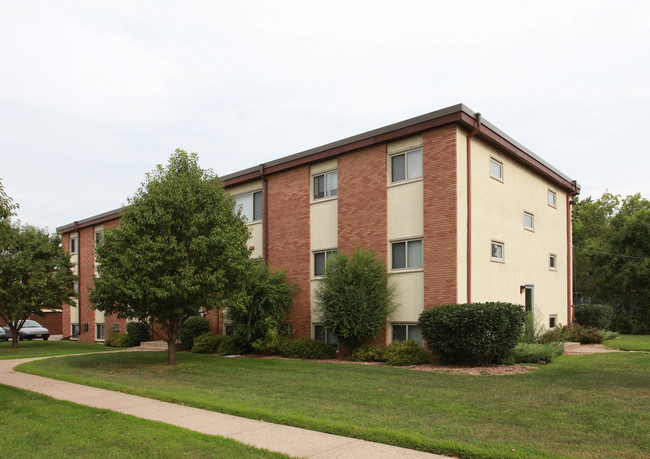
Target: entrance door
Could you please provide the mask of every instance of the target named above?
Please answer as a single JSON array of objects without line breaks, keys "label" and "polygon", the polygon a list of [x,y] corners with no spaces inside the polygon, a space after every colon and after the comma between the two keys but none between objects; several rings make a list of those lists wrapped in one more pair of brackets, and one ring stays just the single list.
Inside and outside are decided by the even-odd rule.
[{"label": "entrance door", "polygon": [[525,308],[526,312],[532,313],[534,310],[534,285],[530,284],[526,284],[525,287]]}]

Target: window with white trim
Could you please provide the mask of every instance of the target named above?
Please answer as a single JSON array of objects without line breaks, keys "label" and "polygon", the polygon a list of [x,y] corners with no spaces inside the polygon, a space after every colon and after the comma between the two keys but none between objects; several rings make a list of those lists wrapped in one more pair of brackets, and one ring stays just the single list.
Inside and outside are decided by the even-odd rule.
[{"label": "window with white trim", "polygon": [[336,346],[338,352],[338,341],[337,337],[333,334],[323,325],[314,325],[314,339],[320,341],[324,342],[328,344]]},{"label": "window with white trim", "polygon": [[503,163],[500,161],[494,158],[490,158],[490,176],[500,181],[503,181]]},{"label": "window with white trim", "polygon": [[557,315],[550,315],[549,318],[549,328],[552,329],[556,327],[557,325]]},{"label": "window with white trim", "polygon": [[397,324],[392,324],[392,341],[402,341],[411,340],[416,341],[422,348],[423,344],[423,336],[420,327],[416,324],[399,324],[395,323]]},{"label": "window with white trim", "polygon": [[241,215],[246,222],[253,222],[262,220],[263,214],[262,192],[260,191],[250,193],[241,195],[235,197],[235,212],[241,209]]},{"label": "window with white trim", "polygon": [[337,171],[333,171],[313,176],[313,199],[316,200],[337,196],[338,189],[337,186]]},{"label": "window with white trim", "polygon": [[410,151],[393,155],[390,157],[391,179],[392,183],[419,178],[422,177],[423,172],[422,159],[422,149],[418,148]]},{"label": "window with white trim", "polygon": [[78,245],[78,237],[71,237],[70,240],[70,252],[73,253],[77,253],[78,251],[79,246]]},{"label": "window with white trim", "polygon": [[105,324],[103,323],[97,323],[96,326],[96,340],[105,340]]},{"label": "window with white trim", "polygon": [[532,213],[528,212],[524,212],[523,215],[524,227],[525,229],[530,231],[534,231],[534,216]]},{"label": "window with white trim", "polygon": [[549,270],[556,271],[557,269],[557,256],[554,254],[549,254]]},{"label": "window with white trim", "polygon": [[555,208],[557,207],[557,197],[555,192],[549,189],[548,191],[547,198],[548,205]]},{"label": "window with white trim", "polygon": [[332,255],[336,253],[336,250],[328,250],[324,251],[314,252],[314,277],[324,276],[327,261]]},{"label": "window with white trim", "polygon": [[491,261],[504,262],[504,243],[499,241],[491,240]]},{"label": "window with white trim", "polygon": [[392,269],[423,268],[423,243],[422,239],[411,240],[394,242],[391,244],[392,258]]}]

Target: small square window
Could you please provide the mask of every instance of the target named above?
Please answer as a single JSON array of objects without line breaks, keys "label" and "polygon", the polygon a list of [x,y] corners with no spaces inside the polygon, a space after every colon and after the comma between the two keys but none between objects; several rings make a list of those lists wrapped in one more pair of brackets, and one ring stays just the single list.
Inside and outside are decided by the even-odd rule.
[{"label": "small square window", "polygon": [[326,251],[314,252],[314,276],[316,277],[323,276],[325,272],[325,269],[327,261],[336,251],[331,249],[330,251]]},{"label": "small square window", "polygon": [[492,241],[491,244],[491,261],[503,262],[504,260],[504,243],[502,242],[496,241]]},{"label": "small square window", "polygon": [[237,196],[235,198],[235,204],[234,213],[241,209],[241,215],[244,219],[244,221],[249,222],[260,221],[262,218],[263,209],[262,196],[262,192],[260,191]]},{"label": "small square window", "polygon": [[74,237],[70,239],[70,252],[73,253],[77,253],[78,251],[78,238],[76,237]]},{"label": "small square window", "polygon": [[423,268],[423,242],[420,238],[419,240],[401,241],[392,243],[392,269],[419,268]]},{"label": "small square window", "polygon": [[328,344],[337,346],[338,351],[338,341],[337,337],[330,332],[325,326],[321,325],[314,325],[314,339],[320,341],[324,342]]},{"label": "small square window", "polygon": [[391,183],[418,178],[422,177],[423,170],[422,165],[422,149],[418,149],[392,156],[391,157]]},{"label": "small square window", "polygon": [[493,158],[491,158],[490,161],[490,176],[500,181],[503,181],[503,163]]},{"label": "small square window", "polygon": [[549,318],[549,328],[552,329],[556,327],[557,325],[557,316],[555,315],[550,315]]},{"label": "small square window", "polygon": [[327,173],[318,175],[313,177],[313,198],[314,200],[337,196],[338,189],[337,188],[337,171],[333,171]]},{"label": "small square window", "polygon": [[530,231],[534,231],[534,218],[533,214],[528,212],[524,212],[524,228]]},{"label": "small square window", "polygon": [[113,329],[115,332],[119,332],[120,330],[120,328],[119,323],[114,323],[113,325]]},{"label": "small square window", "polygon": [[557,270],[557,256],[554,254],[549,254],[549,269],[555,271]]},{"label": "small square window", "polygon": [[555,208],[557,205],[557,199],[556,194],[554,191],[550,190],[548,190],[548,198],[547,196],[548,201],[548,205]]}]

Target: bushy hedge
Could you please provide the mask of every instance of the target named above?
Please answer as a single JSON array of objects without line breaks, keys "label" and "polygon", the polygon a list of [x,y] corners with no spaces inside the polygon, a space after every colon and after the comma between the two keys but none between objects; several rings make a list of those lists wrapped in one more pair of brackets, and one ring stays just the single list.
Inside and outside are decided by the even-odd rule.
[{"label": "bushy hedge", "polygon": [[575,306],[575,317],[577,323],[583,326],[594,327],[600,329],[610,329],[614,313],[612,306],[603,304],[583,304]]},{"label": "bushy hedge", "polygon": [[224,335],[219,335],[212,332],[202,334],[194,339],[193,346],[190,352],[197,353],[212,354],[217,353],[221,344],[226,340],[231,338]]},{"label": "bushy hedge", "polygon": [[538,343],[518,343],[513,349],[508,357],[503,361],[506,363],[550,363],[554,358],[563,354],[564,348],[560,343],[548,343],[544,344]]},{"label": "bushy hedge", "polygon": [[141,342],[149,341],[150,339],[149,327],[146,323],[140,322],[128,322],[126,325],[126,330],[131,340],[131,344],[134,346],[139,346]]},{"label": "bushy hedge", "polygon": [[523,306],[509,303],[491,302],[487,303],[454,304],[437,306],[426,310],[420,315],[419,325],[430,349],[444,361],[451,363],[460,363],[486,365],[499,362],[507,356],[517,343],[521,335],[526,315]]},{"label": "bushy hedge", "polygon": [[604,337],[598,330],[597,328],[591,327],[585,327],[579,324],[571,324],[569,325],[561,326],[548,331],[540,338],[540,342],[544,343],[557,342],[579,342],[582,344],[595,344],[602,343]]},{"label": "bushy hedge", "polygon": [[335,357],[335,346],[323,342],[307,338],[294,339],[293,336],[280,333],[275,329],[269,329],[265,337],[257,340],[251,345],[256,352],[268,355],[278,355],[289,358],[310,359],[327,359]]},{"label": "bushy hedge", "polygon": [[363,344],[353,351],[350,357],[350,360],[361,362],[383,362],[386,360],[385,353],[385,348],[379,345],[375,344]]},{"label": "bushy hedge", "polygon": [[131,339],[127,333],[115,332],[108,337],[109,338],[105,341],[105,345],[111,347],[118,347],[122,348],[127,347],[131,347],[132,343]]},{"label": "bushy hedge", "polygon": [[191,350],[193,349],[194,339],[201,335],[210,331],[210,327],[209,322],[206,318],[198,316],[192,316],[186,319],[179,331],[179,339],[186,349]]},{"label": "bushy hedge", "polygon": [[411,340],[405,341],[395,341],[385,348],[385,353],[386,361],[389,365],[398,366],[416,365],[430,363],[431,357],[429,353],[418,345],[415,341]]}]

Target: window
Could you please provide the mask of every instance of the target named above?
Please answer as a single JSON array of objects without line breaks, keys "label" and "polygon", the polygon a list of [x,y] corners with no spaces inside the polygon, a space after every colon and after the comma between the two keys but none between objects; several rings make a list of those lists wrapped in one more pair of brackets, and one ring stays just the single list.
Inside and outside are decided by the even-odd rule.
[{"label": "window", "polygon": [[75,280],[73,285],[74,291],[75,293],[79,293],[79,284],[80,286],[78,279],[76,282]]},{"label": "window", "polygon": [[557,256],[554,254],[549,254],[549,269],[555,271],[557,270]]},{"label": "window", "polygon": [[493,158],[491,158],[490,161],[490,176],[500,181],[503,181],[503,163]]},{"label": "window", "polygon": [[314,200],[336,196],[337,196],[337,171],[334,171],[322,174],[313,177],[313,198]]},{"label": "window", "polygon": [[392,324],[392,341],[402,341],[411,340],[416,341],[423,348],[423,338],[422,333],[420,327],[416,324]]},{"label": "window", "polygon": [[95,233],[95,244],[97,244],[101,242],[103,238],[103,231],[98,231],[96,232]]},{"label": "window", "polygon": [[70,239],[70,252],[73,253],[77,253],[78,251],[78,237],[73,237],[71,238]]},{"label": "window", "polygon": [[534,231],[534,218],[533,214],[528,212],[524,212],[524,227],[525,229],[530,231]]},{"label": "window", "polygon": [[423,264],[422,239],[418,240],[414,240],[397,242],[392,243],[392,269],[418,268],[422,268]]},{"label": "window", "polygon": [[525,311],[529,313],[533,313],[534,311],[534,286],[526,283],[525,288]]},{"label": "window", "polygon": [[548,190],[547,201],[548,199],[548,205],[555,208],[557,204],[556,203],[556,194],[554,191],[550,190]]},{"label": "window", "polygon": [[391,156],[391,183],[422,177],[422,148]]},{"label": "window", "polygon": [[105,340],[105,324],[103,323],[100,323],[96,324],[96,340]]},{"label": "window", "polygon": [[552,329],[556,327],[557,325],[557,315],[550,315],[549,318],[549,328]]},{"label": "window", "polygon": [[332,250],[328,251],[314,252],[314,277],[323,276],[325,272],[325,268],[327,261],[332,255],[336,253],[336,250]]},{"label": "window", "polygon": [[314,339],[320,341],[336,346],[338,352],[338,340],[335,335],[332,334],[325,326],[321,325],[314,325]]},{"label": "window", "polygon": [[491,261],[503,262],[504,260],[504,242],[494,241],[494,239],[491,243]]},{"label": "window", "polygon": [[71,332],[72,338],[79,338],[80,330],[80,324],[78,323],[72,323],[71,326]]},{"label": "window", "polygon": [[288,335],[292,333],[292,324],[289,322],[284,322],[280,324],[279,330],[283,333]]},{"label": "window", "polygon": [[262,220],[262,210],[263,206],[262,201],[262,191],[237,196],[235,198],[235,211],[241,209],[241,215],[246,222],[252,222]]},{"label": "window", "polygon": [[225,324],[224,329],[225,329],[224,331],[226,336],[233,337],[234,335],[234,325],[230,324]]},{"label": "window", "polygon": [[113,325],[113,329],[115,332],[119,332],[120,330],[120,328],[119,323],[114,323]]}]

